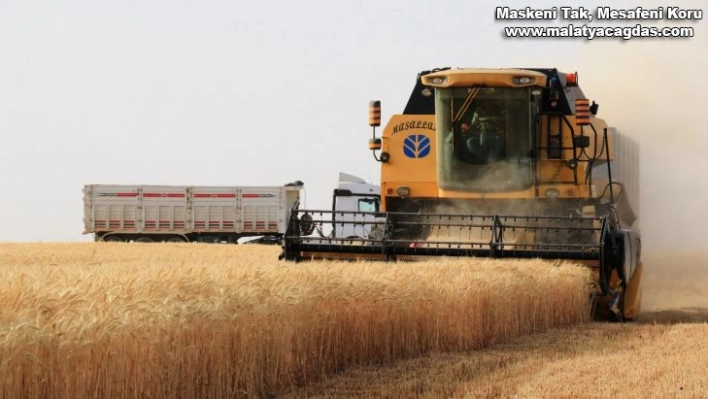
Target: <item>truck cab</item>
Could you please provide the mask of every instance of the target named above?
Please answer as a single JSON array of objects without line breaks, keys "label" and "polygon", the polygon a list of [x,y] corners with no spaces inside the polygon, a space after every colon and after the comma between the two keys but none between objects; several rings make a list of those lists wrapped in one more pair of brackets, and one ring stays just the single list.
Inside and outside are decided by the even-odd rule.
[{"label": "truck cab", "polygon": [[359,177],[340,172],[338,186],[333,192],[332,217],[333,230],[332,235],[337,238],[358,238],[367,239],[377,219],[376,213],[380,212],[380,186],[368,183]]}]

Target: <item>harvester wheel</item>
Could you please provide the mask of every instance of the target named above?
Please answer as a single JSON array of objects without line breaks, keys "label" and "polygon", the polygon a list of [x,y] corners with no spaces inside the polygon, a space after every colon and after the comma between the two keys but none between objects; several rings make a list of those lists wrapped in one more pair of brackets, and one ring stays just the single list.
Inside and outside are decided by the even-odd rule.
[{"label": "harvester wheel", "polygon": [[597,291],[599,288],[597,284],[594,284],[594,286],[590,293],[589,298],[589,312],[590,316],[594,318],[598,305],[598,291]]},{"label": "harvester wheel", "polygon": [[623,292],[616,306],[620,307],[618,312],[611,310],[614,306],[612,305],[613,299],[611,296],[607,295],[603,296],[596,293],[593,308],[593,318],[595,321],[606,322],[622,322],[631,321],[632,319],[625,318],[621,311],[622,305]]},{"label": "harvester wheel", "polygon": [[313,217],[310,214],[306,213],[300,217],[300,236],[308,236],[312,234],[314,230],[315,226],[313,221]]},{"label": "harvester wheel", "polygon": [[624,305],[625,293],[623,292],[622,291],[621,298],[618,305],[620,310],[620,315],[617,315],[618,319],[618,321],[623,322],[630,322],[634,321],[634,317],[626,317],[624,312],[625,308]]}]

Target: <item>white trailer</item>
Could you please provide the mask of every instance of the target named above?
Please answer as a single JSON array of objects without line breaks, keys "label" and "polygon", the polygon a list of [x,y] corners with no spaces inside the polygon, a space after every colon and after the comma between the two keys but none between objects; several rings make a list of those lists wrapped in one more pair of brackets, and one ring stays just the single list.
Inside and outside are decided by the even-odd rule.
[{"label": "white trailer", "polygon": [[179,242],[223,242],[236,243],[239,238],[251,236],[281,236],[285,233],[291,209],[299,200],[303,186],[302,181],[281,186],[260,187],[228,186],[176,186],[154,185],[114,185],[94,184],[84,186],[84,234],[93,234],[96,241],[125,241],[148,242],[160,241]]}]

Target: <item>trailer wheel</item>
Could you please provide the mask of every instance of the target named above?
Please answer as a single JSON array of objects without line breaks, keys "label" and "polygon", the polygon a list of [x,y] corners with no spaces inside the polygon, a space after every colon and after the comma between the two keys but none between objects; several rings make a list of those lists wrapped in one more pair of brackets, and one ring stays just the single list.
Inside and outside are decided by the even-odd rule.
[{"label": "trailer wheel", "polygon": [[141,236],[135,240],[135,242],[142,243],[150,243],[154,242],[154,241],[151,237],[145,236]]},{"label": "trailer wheel", "polygon": [[101,240],[104,242],[124,242],[124,240],[122,237],[115,235],[107,235],[109,236],[104,236]]},{"label": "trailer wheel", "polygon": [[182,243],[187,242],[181,237],[171,237],[166,240],[169,243]]}]

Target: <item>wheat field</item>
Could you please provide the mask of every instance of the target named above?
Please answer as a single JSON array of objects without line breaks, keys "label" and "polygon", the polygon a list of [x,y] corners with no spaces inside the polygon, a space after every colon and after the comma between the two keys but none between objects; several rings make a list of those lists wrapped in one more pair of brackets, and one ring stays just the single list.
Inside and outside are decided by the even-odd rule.
[{"label": "wheat field", "polygon": [[382,367],[355,367],[341,374],[296,390],[287,397],[328,398],[416,398],[420,399],[457,398],[696,398],[708,398],[708,339],[708,252],[704,251],[645,251],[643,258],[645,270],[642,312],[633,323],[585,323],[514,338],[505,343],[473,351],[457,353],[437,353],[406,360]]},{"label": "wheat field", "polygon": [[319,262],[289,263],[276,260],[280,248],[251,245],[83,243],[52,244],[5,244],[0,244],[0,398],[122,398],[273,397],[356,366],[383,365],[432,353],[467,351],[501,342],[526,333],[588,321],[589,271],[571,264],[534,261],[450,259],[416,263],[350,262]]}]

